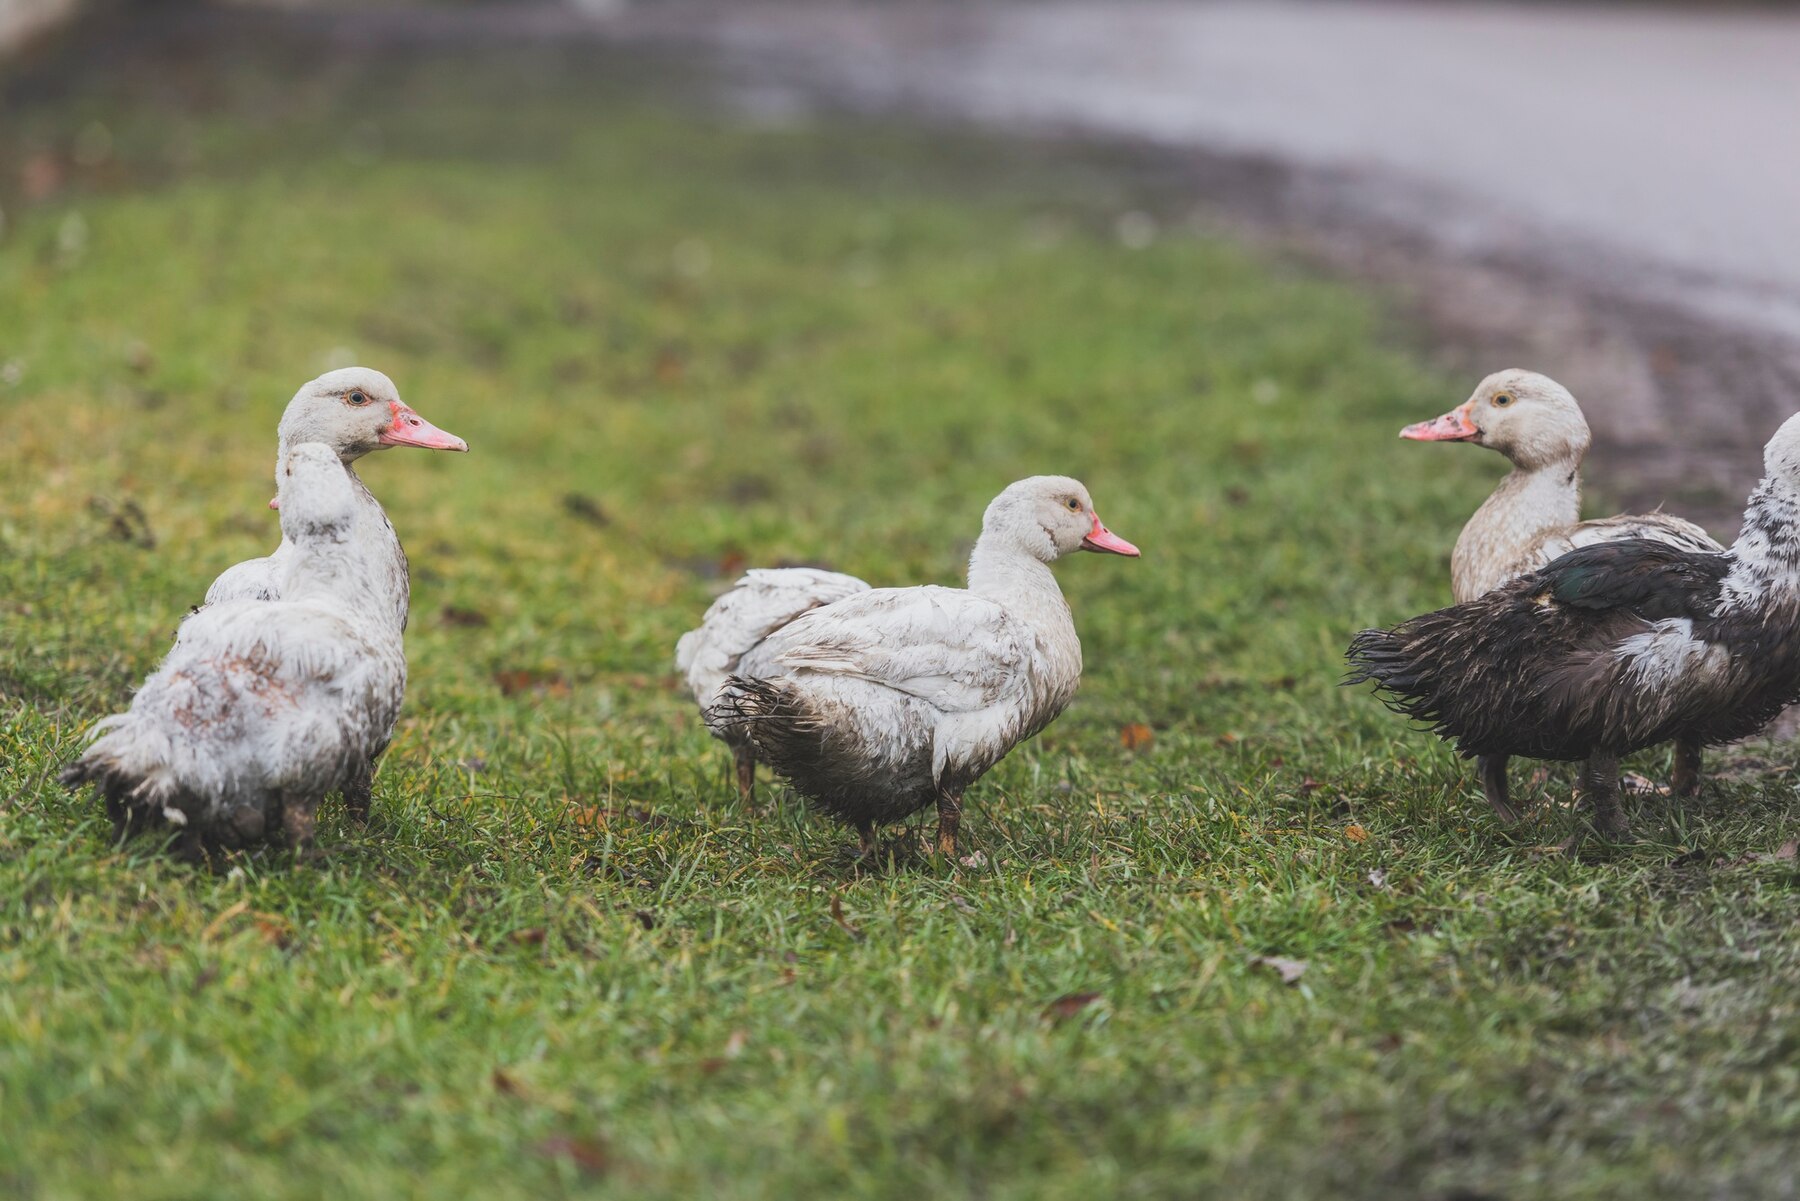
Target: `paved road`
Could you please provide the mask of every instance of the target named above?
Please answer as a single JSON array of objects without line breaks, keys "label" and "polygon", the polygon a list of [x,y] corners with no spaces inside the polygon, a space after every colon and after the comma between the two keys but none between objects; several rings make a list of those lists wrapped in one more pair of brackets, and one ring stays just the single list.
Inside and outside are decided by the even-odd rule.
[{"label": "paved road", "polygon": [[1216,149],[1267,154],[1291,163],[1361,172],[1372,184],[1364,198],[1473,251],[1514,250],[1534,239],[1557,255],[1586,248],[1659,271],[1654,286],[1680,302],[1800,335],[1800,14],[1382,3],[1152,3],[1133,0],[1069,1],[968,7],[765,3],[715,5],[703,21],[691,6],[645,6],[625,18],[630,24],[668,22],[749,56],[781,56],[871,103],[927,107],[1018,127],[1069,126]]}]

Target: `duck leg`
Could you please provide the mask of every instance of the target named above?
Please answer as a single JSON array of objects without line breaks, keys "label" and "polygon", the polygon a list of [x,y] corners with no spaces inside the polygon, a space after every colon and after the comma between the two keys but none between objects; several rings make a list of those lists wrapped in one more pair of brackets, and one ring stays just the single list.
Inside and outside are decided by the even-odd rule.
[{"label": "duck leg", "polygon": [[1685,737],[1676,739],[1671,783],[1673,795],[1680,797],[1690,797],[1698,793],[1702,764],[1702,746],[1698,741]]},{"label": "duck leg", "polygon": [[754,749],[746,744],[733,747],[737,785],[741,801],[747,805],[754,803],[754,788],[756,761]]},{"label": "duck leg", "polygon": [[1623,840],[1630,830],[1623,814],[1620,798],[1618,756],[1614,753],[1596,750],[1590,754],[1580,773],[1580,788],[1593,807],[1595,824],[1602,836],[1615,841]]},{"label": "duck leg", "polygon": [[859,822],[857,826],[859,838],[859,857],[870,857],[878,850],[878,836],[875,824],[871,822]]},{"label": "duck leg", "polygon": [[1477,760],[1484,795],[1497,816],[1503,823],[1512,824],[1520,820],[1520,812],[1509,802],[1507,767],[1510,758],[1505,755],[1481,755]]},{"label": "duck leg", "polygon": [[377,762],[371,758],[358,772],[354,779],[344,786],[343,793],[347,816],[358,825],[366,825],[370,817],[373,785]]},{"label": "duck leg", "polygon": [[937,800],[938,820],[937,843],[938,850],[948,857],[955,859],[962,806],[961,801],[962,793],[960,789],[939,788]]}]

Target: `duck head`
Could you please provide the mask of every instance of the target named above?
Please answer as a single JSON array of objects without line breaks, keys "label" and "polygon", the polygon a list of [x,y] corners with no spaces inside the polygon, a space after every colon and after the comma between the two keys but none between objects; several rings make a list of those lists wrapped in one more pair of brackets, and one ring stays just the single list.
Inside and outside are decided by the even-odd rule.
[{"label": "duck head", "polygon": [[1764,458],[1765,477],[1768,481],[1783,486],[1791,495],[1800,496],[1800,412],[1784,421],[1765,447]]},{"label": "duck head", "polygon": [[[402,401],[394,384],[384,373],[363,367],[350,367],[327,372],[303,386],[288,404],[279,426],[280,443],[286,448],[314,442],[331,448],[345,464],[371,453],[397,446],[465,452],[469,449],[465,441],[433,425]],[[279,508],[279,498],[270,502],[270,508]]]},{"label": "duck head", "polygon": [[1486,377],[1465,403],[1433,420],[1405,427],[1399,436],[1410,440],[1471,442],[1499,451],[1517,466],[1529,470],[1561,464],[1578,464],[1587,452],[1592,435],[1576,400],[1566,388],[1542,374],[1513,368]]},{"label": "duck head", "polygon": [[1088,491],[1080,481],[1064,476],[1035,476],[1013,483],[991,502],[984,514],[982,540],[1007,541],[1046,564],[1075,551],[1090,551],[1134,557],[1141,555],[1137,547],[1109,531],[1096,513]]}]

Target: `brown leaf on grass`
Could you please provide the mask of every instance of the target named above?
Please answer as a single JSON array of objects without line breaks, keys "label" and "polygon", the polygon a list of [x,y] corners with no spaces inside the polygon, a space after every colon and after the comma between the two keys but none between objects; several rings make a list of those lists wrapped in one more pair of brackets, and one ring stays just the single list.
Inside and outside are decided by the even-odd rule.
[{"label": "brown leaf on grass", "polygon": [[156,548],[156,538],[145,513],[135,500],[128,498],[118,502],[96,495],[89,498],[89,510],[107,523],[108,536],[146,550]]},{"label": "brown leaf on grass", "polygon": [[256,930],[265,942],[284,950],[289,948],[293,943],[293,934],[291,926],[287,920],[279,915],[259,912],[253,915]]},{"label": "brown leaf on grass", "polygon": [[1123,748],[1134,751],[1150,747],[1154,741],[1154,731],[1145,723],[1130,723],[1121,727],[1119,733],[1120,742]]},{"label": "brown leaf on grass", "polygon": [[36,202],[47,199],[61,188],[67,173],[63,162],[54,155],[46,152],[40,152],[27,159],[20,170],[20,190],[27,201]]},{"label": "brown leaf on grass", "polygon": [[685,375],[686,361],[679,348],[672,346],[664,346],[658,352],[654,368],[657,381],[664,384],[678,383]]},{"label": "brown leaf on grass", "polygon": [[572,517],[599,528],[610,526],[612,519],[600,502],[582,493],[571,492],[564,495],[561,502],[565,512]]},{"label": "brown leaf on grass", "polygon": [[491,1074],[491,1083],[496,1092],[506,1096],[519,1097],[524,1096],[524,1090],[517,1080],[503,1069],[495,1068]]},{"label": "brown leaf on grass", "polygon": [[668,820],[648,810],[638,807],[622,809],[596,805],[583,805],[576,801],[566,799],[567,812],[574,824],[580,827],[596,829],[603,828],[619,820],[637,823],[651,829],[658,829],[668,824]]},{"label": "brown leaf on grass", "polygon": [[865,933],[848,921],[844,915],[840,896],[834,892],[831,896],[829,904],[830,915],[835,924],[839,927],[855,941],[863,941],[866,937]]},{"label": "brown leaf on grass", "polygon": [[1730,863],[1730,867],[1760,862],[1778,862],[1794,860],[1800,851],[1800,842],[1790,839],[1773,852],[1754,852],[1746,853]]},{"label": "brown leaf on grass", "polygon": [[1369,837],[1368,831],[1359,824],[1352,823],[1345,828],[1344,833],[1346,838],[1352,843],[1362,843],[1367,841]]},{"label": "brown leaf on grass", "polygon": [[547,937],[547,931],[543,926],[513,930],[509,936],[512,941],[521,945],[538,946],[543,945]]},{"label": "brown leaf on grass", "polygon": [[1284,984],[1294,985],[1301,979],[1308,967],[1307,961],[1278,956],[1256,956],[1251,959],[1252,966],[1265,968],[1276,973]]},{"label": "brown leaf on grass", "polygon": [[649,931],[655,929],[657,923],[655,915],[650,911],[641,909],[634,911],[634,915],[644,930]]},{"label": "brown leaf on grass", "polygon": [[440,611],[440,620],[444,625],[455,628],[469,628],[484,627],[489,624],[489,617],[479,610],[447,605]]},{"label": "brown leaf on grass", "polygon": [[592,1176],[602,1176],[611,1168],[610,1151],[607,1145],[600,1139],[566,1135],[558,1135],[545,1140],[537,1146],[536,1151],[541,1157],[565,1160],[585,1174]]},{"label": "brown leaf on grass", "polygon": [[1304,776],[1299,786],[1299,792],[1302,797],[1310,797],[1321,786],[1319,782],[1309,775]]},{"label": "brown leaf on grass", "polygon": [[558,696],[567,696],[570,691],[569,681],[561,672],[534,669],[504,669],[493,672],[493,678],[503,696],[510,697],[526,691],[542,692]]},{"label": "brown leaf on grass", "polygon": [[1622,772],[1619,778],[1620,788],[1627,793],[1637,795],[1648,795],[1667,796],[1671,795],[1671,788],[1667,785],[1661,785],[1635,771]]},{"label": "brown leaf on grass", "polygon": [[1102,999],[1102,994],[1095,992],[1065,994],[1045,1006],[1043,1013],[1044,1019],[1059,1024],[1077,1016],[1089,1007]]}]

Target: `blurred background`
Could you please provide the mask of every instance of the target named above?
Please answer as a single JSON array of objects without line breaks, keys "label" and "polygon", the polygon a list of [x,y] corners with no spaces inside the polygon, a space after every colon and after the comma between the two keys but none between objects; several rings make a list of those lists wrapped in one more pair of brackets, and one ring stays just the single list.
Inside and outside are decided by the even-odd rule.
[{"label": "blurred background", "polygon": [[[993,3],[629,0],[509,0],[431,4],[239,0],[232,3],[0,0],[0,50],[8,118],[0,129],[0,203],[11,217],[81,190],[119,188],[145,170],[178,171],[204,158],[204,148],[178,138],[153,165],[105,122],[54,132],[32,114],[103,75],[130,100],[181,95],[190,114],[244,102],[218,82],[238,67],[318,86],[359,62],[369,105],[402,105],[382,61],[503,56],[528,76],[524,55],[587,61],[608,77],[630,63],[680,97],[768,126],[824,111],[896,115],[1041,139],[1097,140],[1141,152],[1195,218],[1373,286],[1463,379],[1512,362],[1545,370],[1572,385],[1596,424],[1596,462],[1621,501],[1679,497],[1728,524],[1766,433],[1790,410],[1800,369],[1800,167],[1790,120],[1800,108],[1800,19],[1785,5],[1659,5],[1081,2]],[[341,131],[364,155],[381,156],[372,116]],[[1121,238],[1154,238],[1153,224],[1136,223]]]}]

